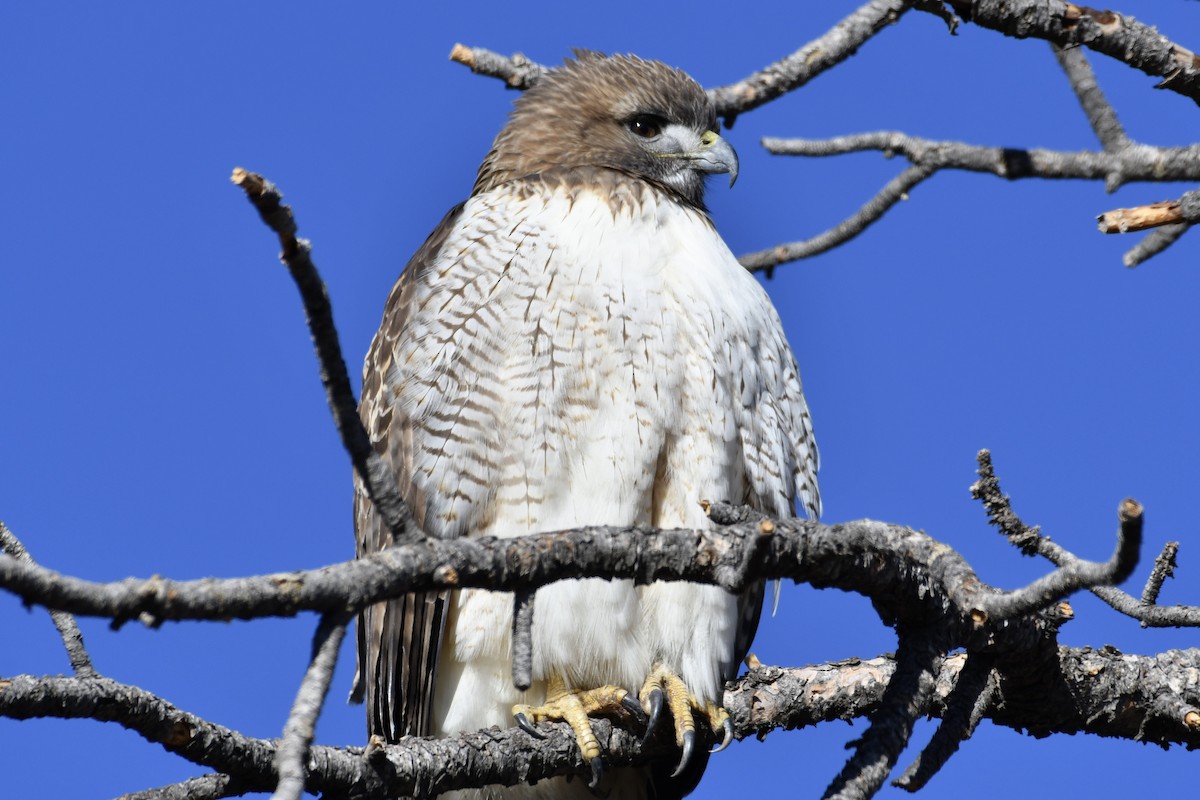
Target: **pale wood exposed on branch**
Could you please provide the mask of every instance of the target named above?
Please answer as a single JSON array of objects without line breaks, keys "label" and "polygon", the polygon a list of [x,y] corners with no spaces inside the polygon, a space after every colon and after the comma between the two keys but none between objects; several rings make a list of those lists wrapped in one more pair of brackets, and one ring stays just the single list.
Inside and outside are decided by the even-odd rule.
[{"label": "pale wood exposed on branch", "polygon": [[1149,229],[1157,229],[1124,254],[1123,261],[1127,267],[1135,267],[1168,247],[1181,237],[1190,227],[1200,220],[1200,190],[1185,193],[1180,198],[1127,209],[1118,209],[1101,214],[1097,219],[1099,230],[1104,233],[1123,233]]},{"label": "pale wood exposed on branch", "polygon": [[1166,200],[1150,204],[1129,208],[1121,208],[1112,210],[1099,215],[1097,219],[1099,231],[1108,234],[1134,232],[1165,225],[1178,223],[1184,220],[1179,200]]}]

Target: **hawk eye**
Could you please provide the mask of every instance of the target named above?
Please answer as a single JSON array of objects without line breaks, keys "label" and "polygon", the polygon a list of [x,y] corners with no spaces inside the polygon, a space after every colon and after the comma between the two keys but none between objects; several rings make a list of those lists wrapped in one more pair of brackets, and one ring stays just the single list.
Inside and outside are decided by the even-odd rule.
[{"label": "hawk eye", "polygon": [[663,126],[664,120],[656,115],[648,114],[642,114],[632,118],[627,124],[629,128],[632,132],[640,137],[648,139],[653,138],[659,135]]}]

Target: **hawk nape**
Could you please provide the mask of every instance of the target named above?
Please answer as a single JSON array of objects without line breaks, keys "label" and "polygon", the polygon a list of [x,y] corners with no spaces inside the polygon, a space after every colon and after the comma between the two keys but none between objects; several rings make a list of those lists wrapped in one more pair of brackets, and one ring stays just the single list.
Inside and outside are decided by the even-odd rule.
[{"label": "hawk nape", "polygon": [[[777,314],[759,283],[740,266],[715,229],[703,206],[704,177],[713,173],[737,174],[737,156],[717,132],[715,113],[702,88],[682,71],[634,57],[581,52],[517,99],[513,113],[482,164],[471,197],[448,213],[406,267],[391,293],[365,363],[361,416],[376,446],[395,472],[420,526],[433,537],[512,536],[590,525],[708,527],[701,499],[743,502],[776,517],[792,516],[797,498],[814,518],[819,512],[817,454],[797,367]],[[537,591],[532,688],[523,694],[512,687],[510,658],[511,596],[480,590],[416,593],[366,609],[359,621],[357,693],[365,693],[369,732],[393,740],[407,734],[436,735],[552,719],[569,721],[597,778],[603,761],[587,716],[642,706],[653,723],[669,719],[684,755],[678,766],[613,770],[600,787],[616,798],[681,796],[695,786],[708,755],[693,752],[696,724],[721,732],[727,718],[719,706],[724,681],[734,676],[754,634],[764,599],[761,582],[739,597],[715,587],[673,581],[636,588],[630,581],[564,580]],[[471,798],[590,797],[584,782],[560,779],[533,785],[452,793]],[[392,539],[359,484],[354,497],[359,555],[388,547]]]}]

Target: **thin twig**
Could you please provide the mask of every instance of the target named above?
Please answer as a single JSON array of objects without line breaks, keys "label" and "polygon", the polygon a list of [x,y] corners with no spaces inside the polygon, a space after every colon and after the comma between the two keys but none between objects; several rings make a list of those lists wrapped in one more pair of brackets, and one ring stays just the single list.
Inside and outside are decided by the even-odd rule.
[{"label": "thin twig", "polygon": [[790,55],[735,83],[711,89],[708,93],[719,116],[725,118],[727,127],[731,127],[737,115],[756,108],[804,85],[818,75],[830,69],[856,53],[859,48],[880,31],[897,21],[912,5],[905,0],[871,0],[834,25],[828,32],[806,44]]},{"label": "thin twig", "polygon": [[806,240],[782,244],[768,249],[747,254],[738,258],[740,262],[749,272],[766,271],[768,278],[772,277],[772,269],[781,264],[810,257],[834,248],[859,235],[898,202],[907,198],[909,192],[933,173],[933,169],[920,165],[912,165],[894,178],[854,214],[827,231]]},{"label": "thin twig", "polygon": [[296,238],[297,227],[290,208],[282,203],[282,196],[273,184],[259,175],[236,167],[230,180],[242,188],[265,222],[278,236],[282,247],[281,259],[287,267],[302,296],[308,324],[319,361],[321,378],[337,430],[359,476],[365,485],[372,502],[397,540],[404,540],[419,534],[406,504],[399,493],[398,482],[388,465],[375,450],[360,420],[333,319],[331,306],[325,287],[310,257],[311,249],[309,242]]},{"label": "thin twig", "polygon": [[[72,668],[76,676],[82,678],[91,678],[97,675],[84,642],[80,628],[71,614],[60,610],[50,609],[49,613],[62,641]],[[35,561],[21,542],[4,523],[0,520],[0,551],[25,564],[36,565]]]},{"label": "thin twig", "polygon": [[[1112,107],[1099,87],[1092,69],[1082,49],[1078,47],[1063,47],[1051,42],[1051,48],[1060,66],[1065,73],[1086,115],[1093,130],[1106,152],[1116,153],[1132,144]],[[1120,186],[1119,175],[1115,175],[1113,183],[1105,185],[1109,192],[1113,191]]]},{"label": "thin twig", "polygon": [[316,722],[328,692],[340,648],[347,626],[353,615],[348,613],[330,613],[323,616],[314,635],[312,656],[285,726],[275,759],[275,764],[279,779],[271,800],[298,800],[304,791],[308,772],[307,762],[315,732]]},{"label": "thin twig", "polygon": [[1128,268],[1134,268],[1168,248],[1193,226],[1189,224],[1180,223],[1171,225],[1165,225],[1153,230],[1138,243],[1124,254],[1123,263]]},{"label": "thin twig", "polygon": [[1140,599],[1143,604],[1150,605],[1156,604],[1163,584],[1168,577],[1173,577],[1180,542],[1167,542],[1156,559],[1150,575],[1147,580]]},{"label": "thin twig", "polygon": [[115,800],[219,800],[223,798],[243,796],[255,789],[234,777],[224,773],[213,773],[196,777],[177,783],[122,795]]}]

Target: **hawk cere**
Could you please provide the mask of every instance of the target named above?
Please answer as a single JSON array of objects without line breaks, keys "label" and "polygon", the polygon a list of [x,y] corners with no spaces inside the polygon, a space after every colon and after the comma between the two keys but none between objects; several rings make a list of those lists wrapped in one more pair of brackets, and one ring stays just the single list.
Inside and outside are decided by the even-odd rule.
[{"label": "hawk cere", "polygon": [[[701,499],[742,502],[775,517],[791,517],[797,498],[810,516],[818,516],[817,452],[795,360],[767,294],[720,239],[703,205],[704,178],[718,172],[737,178],[737,154],[718,134],[715,112],[702,88],[682,71],[634,57],[581,52],[517,99],[513,113],[481,165],[471,197],[449,212],[408,264],[391,293],[365,363],[361,415],[373,442],[396,473],[419,526],[433,537],[516,536],[588,525],[634,525],[669,528],[710,526]],[[719,706],[724,682],[735,675],[757,627],[764,594],[761,582],[739,597],[712,586],[585,579],[562,581],[539,589],[533,631],[533,686],[524,693],[513,688],[510,657],[511,595],[479,590],[416,593],[369,608],[359,620],[357,694],[366,698],[369,732],[393,741],[404,735],[443,735],[518,722],[529,730],[541,720],[568,720],[601,788],[619,798],[680,796],[696,785],[708,755],[694,752],[695,726],[706,724],[728,741],[727,717]],[[602,777],[602,755],[587,720],[600,712],[672,724],[683,754],[678,766],[624,769]],[[559,779],[538,785],[454,792],[472,798],[590,797],[584,781]],[[389,547],[392,537],[358,483],[354,496],[359,555]]]}]

